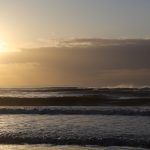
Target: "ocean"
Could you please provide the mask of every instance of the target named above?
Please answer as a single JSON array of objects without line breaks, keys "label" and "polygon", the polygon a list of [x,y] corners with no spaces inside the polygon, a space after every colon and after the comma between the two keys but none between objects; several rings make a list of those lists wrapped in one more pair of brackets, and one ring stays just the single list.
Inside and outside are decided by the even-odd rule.
[{"label": "ocean", "polygon": [[50,100],[54,98],[69,98],[67,99],[77,98],[78,101],[84,97],[86,99],[93,97],[99,100],[103,98],[110,103],[101,102],[97,103],[93,102],[93,105],[85,105],[78,103],[78,105],[59,106],[55,105],[51,106],[24,106],[14,105],[4,106],[1,102],[0,111],[0,150],[28,150],[26,149],[35,150],[106,150],[145,150],[150,148],[150,107],[149,103],[150,93],[150,88],[105,88],[101,89],[95,88],[76,88],[72,87],[68,88],[46,88],[32,88],[0,89],[0,101],[15,99],[16,105],[18,100],[23,100],[30,101],[31,99]]}]

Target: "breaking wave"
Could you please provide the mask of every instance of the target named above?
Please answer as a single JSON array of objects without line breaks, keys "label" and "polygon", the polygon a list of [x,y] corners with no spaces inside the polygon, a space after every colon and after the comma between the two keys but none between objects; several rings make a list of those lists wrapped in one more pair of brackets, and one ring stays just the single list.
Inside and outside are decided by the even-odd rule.
[{"label": "breaking wave", "polygon": [[52,115],[119,115],[136,116],[150,116],[150,107],[119,107],[115,106],[111,107],[91,106],[92,107],[80,106],[49,106],[41,107],[43,106],[35,107],[30,106],[28,107],[16,107],[12,106],[14,107],[0,107],[0,114],[38,114],[45,115],[43,114]]},{"label": "breaking wave", "polygon": [[150,148],[150,133],[149,126],[150,122],[149,117],[137,116],[138,117],[130,116],[117,116],[95,115],[88,115],[90,116],[84,115],[45,115],[0,115],[0,143],[3,144],[43,144],[66,145],[89,145],[112,146],[126,146],[137,147]]}]

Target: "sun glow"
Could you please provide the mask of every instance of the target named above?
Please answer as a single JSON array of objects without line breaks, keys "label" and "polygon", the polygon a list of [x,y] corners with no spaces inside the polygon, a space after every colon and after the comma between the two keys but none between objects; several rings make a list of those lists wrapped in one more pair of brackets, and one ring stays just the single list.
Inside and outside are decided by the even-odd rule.
[{"label": "sun glow", "polygon": [[7,44],[9,43],[5,41],[0,39],[0,53],[4,53],[14,51],[15,49],[11,46],[13,45]]},{"label": "sun glow", "polygon": [[1,40],[0,41],[0,52],[6,52],[7,50],[7,43]]}]

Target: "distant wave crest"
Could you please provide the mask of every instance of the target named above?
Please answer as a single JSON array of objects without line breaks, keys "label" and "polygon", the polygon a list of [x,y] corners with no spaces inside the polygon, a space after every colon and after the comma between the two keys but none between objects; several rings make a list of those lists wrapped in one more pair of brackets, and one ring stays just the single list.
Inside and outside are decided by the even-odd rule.
[{"label": "distant wave crest", "polygon": [[38,114],[45,115],[43,114],[52,115],[119,115],[136,116],[150,116],[150,107],[97,107],[88,107],[76,106],[72,107],[58,106],[52,106],[48,107],[48,106],[46,107],[1,107],[0,110],[0,114]]}]

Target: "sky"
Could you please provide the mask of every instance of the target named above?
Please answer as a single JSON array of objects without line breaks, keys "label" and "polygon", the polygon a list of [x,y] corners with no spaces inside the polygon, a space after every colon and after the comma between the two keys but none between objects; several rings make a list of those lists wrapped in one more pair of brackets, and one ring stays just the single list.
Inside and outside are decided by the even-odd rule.
[{"label": "sky", "polygon": [[150,1],[146,0],[0,0],[0,87],[45,86],[90,86],[94,87],[109,86],[145,86],[150,85],[149,74],[150,76],[150,62],[149,58],[150,50],[150,14]]}]

